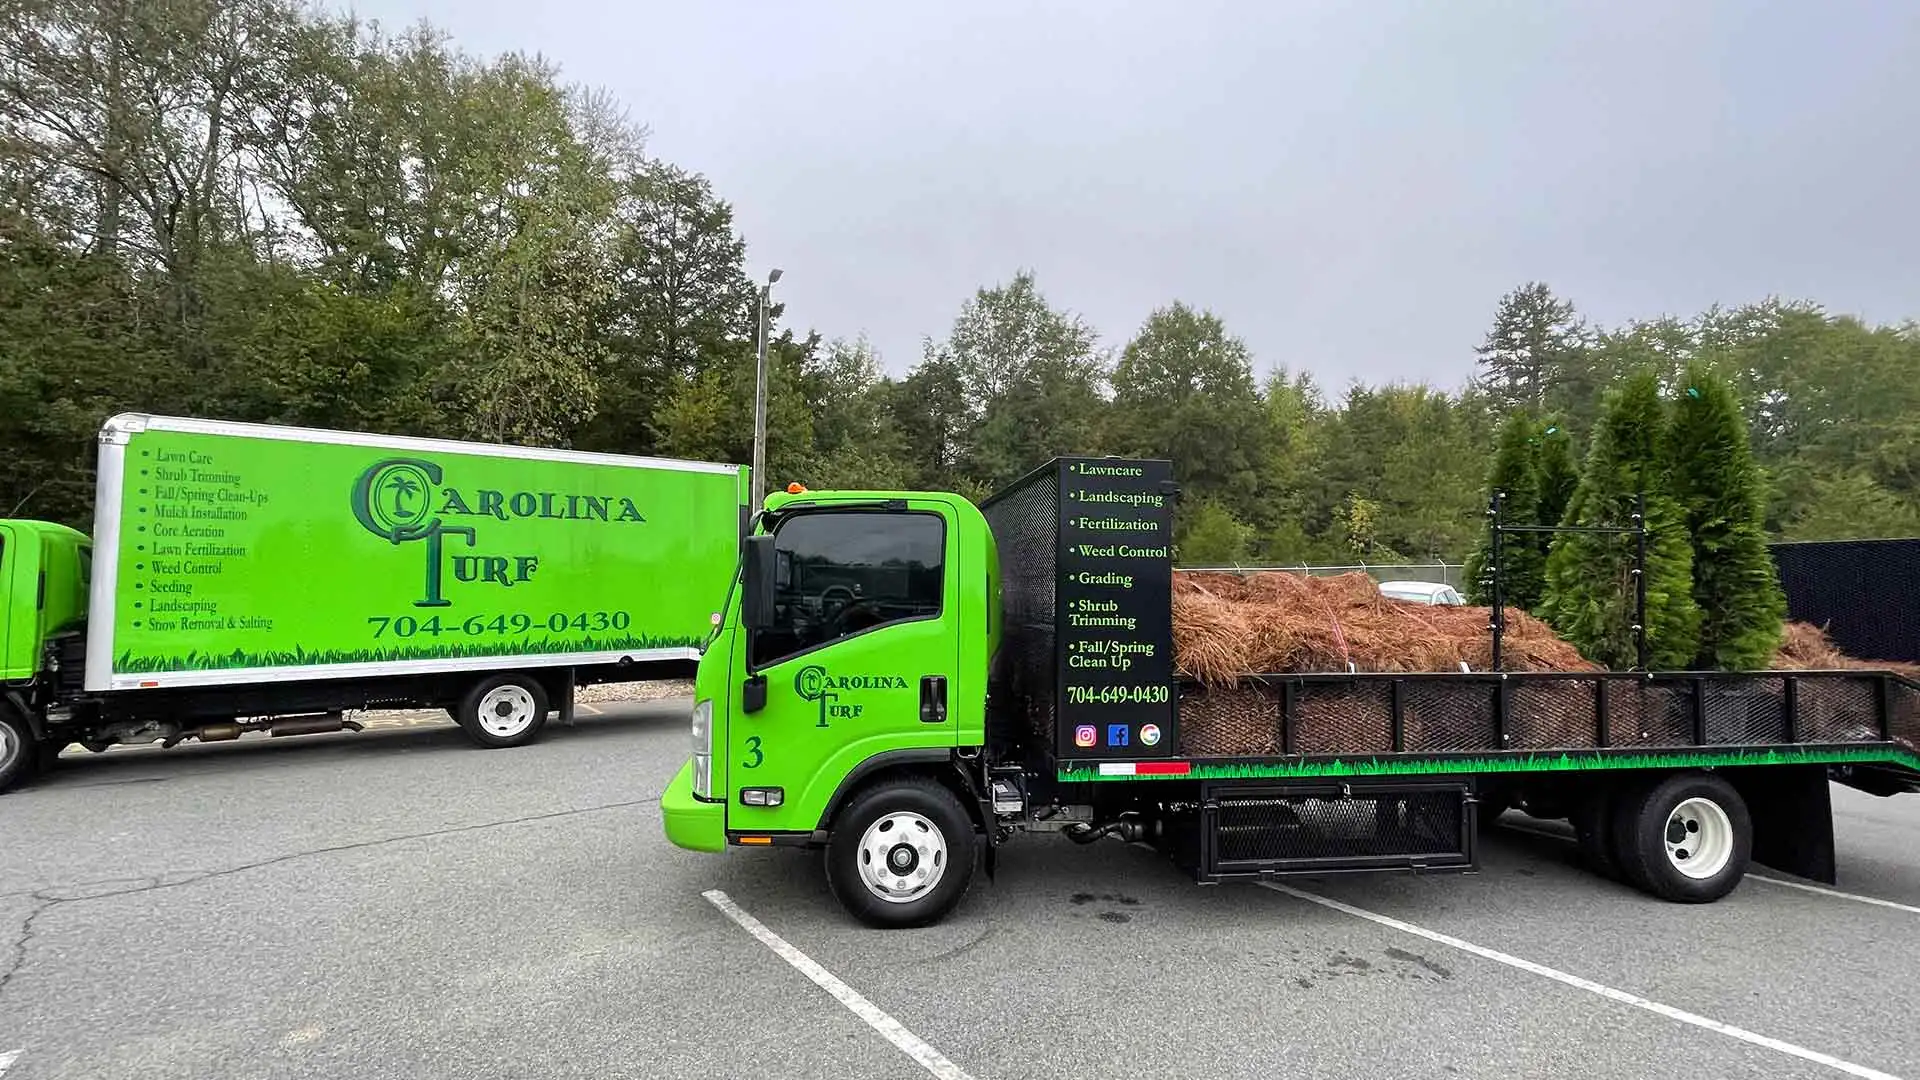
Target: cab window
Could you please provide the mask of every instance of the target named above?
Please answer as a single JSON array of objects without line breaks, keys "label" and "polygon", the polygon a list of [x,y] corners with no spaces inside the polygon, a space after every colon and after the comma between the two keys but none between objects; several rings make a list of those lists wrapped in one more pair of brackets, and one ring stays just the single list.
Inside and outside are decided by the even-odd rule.
[{"label": "cab window", "polygon": [[840,639],[903,621],[938,617],[941,613],[944,560],[944,523],[938,515],[907,512],[805,512],[782,521],[775,534],[775,619],[772,626],[753,632],[749,661],[758,668]]}]

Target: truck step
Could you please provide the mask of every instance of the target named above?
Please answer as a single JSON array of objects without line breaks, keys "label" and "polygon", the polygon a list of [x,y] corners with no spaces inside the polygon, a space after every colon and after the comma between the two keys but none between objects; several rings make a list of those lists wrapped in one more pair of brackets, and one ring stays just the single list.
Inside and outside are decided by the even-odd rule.
[{"label": "truck step", "polygon": [[1209,785],[1193,814],[1183,860],[1202,881],[1247,876],[1387,870],[1465,870],[1474,866],[1475,808],[1471,786],[1463,782],[1398,782],[1376,784],[1326,782],[1272,785]]}]

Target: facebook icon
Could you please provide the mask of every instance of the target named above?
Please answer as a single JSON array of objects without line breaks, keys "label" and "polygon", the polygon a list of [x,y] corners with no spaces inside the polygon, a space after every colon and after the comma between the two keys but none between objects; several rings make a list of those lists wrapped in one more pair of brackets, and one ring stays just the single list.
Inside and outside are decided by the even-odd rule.
[{"label": "facebook icon", "polygon": [[1109,724],[1108,729],[1108,745],[1115,747],[1124,747],[1128,745],[1130,728],[1125,724]]}]

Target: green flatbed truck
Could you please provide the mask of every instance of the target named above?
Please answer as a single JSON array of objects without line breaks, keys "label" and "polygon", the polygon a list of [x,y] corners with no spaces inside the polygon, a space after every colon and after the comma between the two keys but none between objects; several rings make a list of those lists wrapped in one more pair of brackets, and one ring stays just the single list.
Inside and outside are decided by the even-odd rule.
[{"label": "green flatbed truck", "polygon": [[493,748],[536,739],[553,710],[568,714],[578,684],[689,675],[735,566],[746,515],[746,469],[736,466],[130,414],[109,419],[100,435],[93,536],[43,521],[0,522],[0,791],[76,742],[94,751],[129,743],[230,740],[252,730],[287,735],[354,729],[349,709],[414,706],[447,708],[474,742]]},{"label": "green flatbed truck", "polygon": [[[1109,837],[1158,846],[1203,883],[1287,873],[1473,870],[1479,822],[1509,808],[1570,821],[1591,864],[1666,899],[1710,902],[1736,887],[1751,859],[1829,883],[1836,876],[1829,780],[1886,796],[1920,784],[1920,686],[1884,672],[1275,674],[1212,690],[1178,681],[1171,658],[1171,468],[1166,462],[1079,458],[1055,461],[978,506],[956,495],[920,492],[794,492],[769,498],[742,546],[739,570],[697,672],[691,758],[660,797],[664,831],[673,844],[700,851],[785,845],[821,849],[833,894],[857,918],[880,927],[928,924],[948,912],[998,847],[1021,833],[1055,832],[1082,843]],[[1220,754],[1223,742],[1254,752]]]}]

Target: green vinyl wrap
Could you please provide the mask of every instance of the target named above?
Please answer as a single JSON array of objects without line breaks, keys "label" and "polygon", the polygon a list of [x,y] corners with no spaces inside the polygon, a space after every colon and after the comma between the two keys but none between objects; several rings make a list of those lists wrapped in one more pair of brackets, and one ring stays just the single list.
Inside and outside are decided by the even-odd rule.
[{"label": "green vinyl wrap", "polygon": [[112,608],[114,675],[357,664],[423,666],[449,658],[668,651],[691,658],[705,637],[732,575],[741,511],[742,471],[603,458],[565,460],[432,449],[310,441],[280,428],[244,435],[150,429],[133,434],[124,450],[122,488],[120,514]]}]

